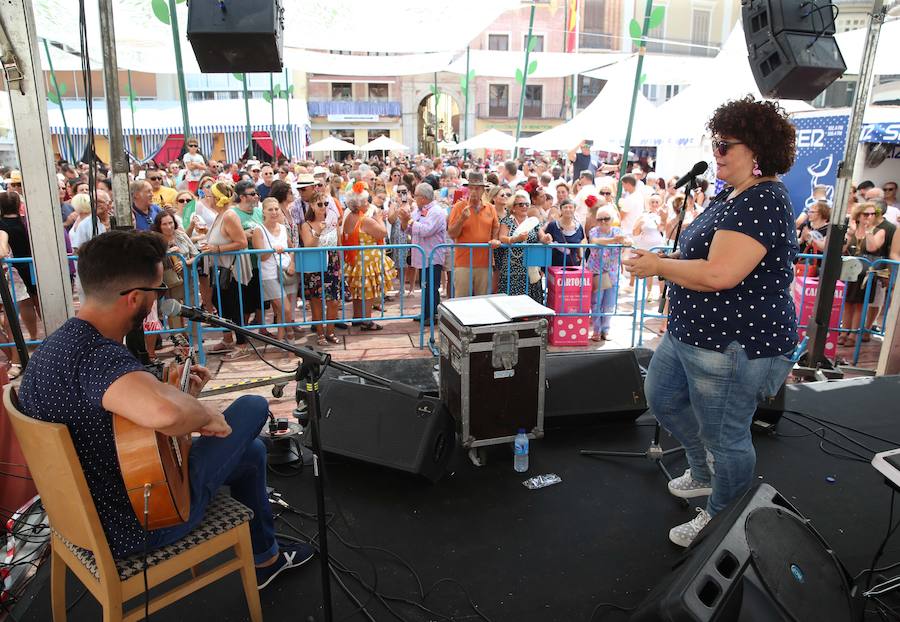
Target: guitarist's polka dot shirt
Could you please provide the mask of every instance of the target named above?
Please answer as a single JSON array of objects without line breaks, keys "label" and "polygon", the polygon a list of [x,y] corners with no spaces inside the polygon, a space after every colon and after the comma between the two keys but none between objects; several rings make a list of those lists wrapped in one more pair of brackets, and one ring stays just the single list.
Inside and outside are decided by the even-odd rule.
[{"label": "guitarist's polka dot shirt", "polygon": [[112,415],[102,407],[102,398],[108,387],[123,374],[144,369],[139,361],[122,345],[104,337],[88,322],[72,317],[39,347],[29,361],[19,389],[20,406],[27,415],[44,421],[67,424],[105,533],[114,557],[122,557],[141,550],[144,540],[144,532],[129,502],[119,468],[112,428]]}]

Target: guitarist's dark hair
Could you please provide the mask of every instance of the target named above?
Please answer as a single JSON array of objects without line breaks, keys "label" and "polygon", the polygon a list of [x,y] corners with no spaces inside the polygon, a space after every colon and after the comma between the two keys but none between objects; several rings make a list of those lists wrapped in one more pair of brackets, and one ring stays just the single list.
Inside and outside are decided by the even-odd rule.
[{"label": "guitarist's dark hair", "polygon": [[147,231],[135,231],[113,230],[95,237],[79,247],[77,267],[82,289],[87,297],[105,301],[115,300],[121,291],[134,287],[159,286],[158,267],[164,260],[168,247],[160,234]]}]

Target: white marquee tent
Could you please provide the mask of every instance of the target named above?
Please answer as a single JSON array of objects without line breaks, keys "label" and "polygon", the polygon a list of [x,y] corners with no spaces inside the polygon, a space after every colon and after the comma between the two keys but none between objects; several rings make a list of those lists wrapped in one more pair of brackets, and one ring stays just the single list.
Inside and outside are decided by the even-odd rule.
[{"label": "white marquee tent", "polygon": [[356,151],[357,147],[352,143],[347,142],[332,136],[330,136],[307,146],[305,150],[309,152],[338,151]]},{"label": "white marquee tent", "polygon": [[494,150],[513,151],[515,144],[515,140],[513,136],[492,128],[457,144],[455,150],[468,150],[483,149]]},{"label": "white marquee tent", "polygon": [[378,137],[360,148],[360,150],[368,152],[373,151],[409,151],[409,147],[382,134]]}]

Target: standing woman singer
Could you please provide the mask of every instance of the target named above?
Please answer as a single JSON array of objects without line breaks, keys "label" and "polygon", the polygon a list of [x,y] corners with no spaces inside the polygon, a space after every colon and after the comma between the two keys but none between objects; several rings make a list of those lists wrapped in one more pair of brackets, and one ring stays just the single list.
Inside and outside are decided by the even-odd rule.
[{"label": "standing woman singer", "polygon": [[709,122],[718,177],[727,187],[710,201],[709,205],[681,234],[678,251],[667,257],[638,249],[623,264],[639,278],[662,277],[670,283],[670,313],[668,329],[650,363],[645,389],[650,408],[662,426],[684,446],[689,467],[684,474],[668,483],[669,493],[682,498],[709,496],[708,502],[693,520],[670,529],[669,540],[686,548],[713,516],[752,486],[756,457],[749,430],[759,399],[776,393],[792,367],[790,357],[797,341],[797,322],[790,290],[798,247],[792,207],[786,187],[775,177],[789,170],[795,157],[795,130],[783,110],[776,103],[756,101],[750,96],[720,105]]}]

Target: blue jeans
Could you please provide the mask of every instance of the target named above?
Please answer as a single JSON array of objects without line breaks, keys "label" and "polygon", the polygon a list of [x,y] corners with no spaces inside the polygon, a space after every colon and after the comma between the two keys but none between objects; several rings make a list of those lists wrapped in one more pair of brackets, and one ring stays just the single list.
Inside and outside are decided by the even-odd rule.
[{"label": "blue jeans", "polygon": [[[443,267],[442,265],[433,265],[430,269],[433,276],[430,276],[428,267],[421,269],[422,287],[422,306],[424,309],[424,318],[426,322],[432,317],[436,317],[436,311],[437,307],[440,303],[440,290]],[[432,288],[433,283],[434,299],[429,306],[430,292]]]},{"label": "blue jeans", "polygon": [[267,450],[258,435],[267,418],[269,409],[267,401],[260,396],[241,396],[223,412],[233,432],[225,438],[201,437],[193,442],[189,456],[191,499],[190,516],[184,524],[150,531],[148,544],[151,549],[170,544],[184,537],[202,521],[207,507],[222,485],[228,485],[234,498],[253,511],[254,516],[250,523],[251,541],[256,564],[270,560],[279,550],[275,537],[274,521],[266,490]]},{"label": "blue jeans", "polygon": [[[612,316],[607,314],[613,314],[617,302],[618,286],[615,280],[613,287],[605,289],[598,289],[593,298],[591,307],[592,319],[592,323],[594,332],[608,333],[611,323]],[[599,315],[602,313],[608,315]]]},{"label": "blue jeans", "polygon": [[651,360],[645,384],[645,391],[650,409],[662,426],[684,446],[692,477],[699,482],[712,482],[712,492],[706,508],[710,515],[714,515],[749,489],[753,479],[756,456],[751,437],[750,426],[759,400],[776,394],[793,365],[787,356],[749,359],[741,345],[734,340],[722,353],[688,345],[665,333]]}]

